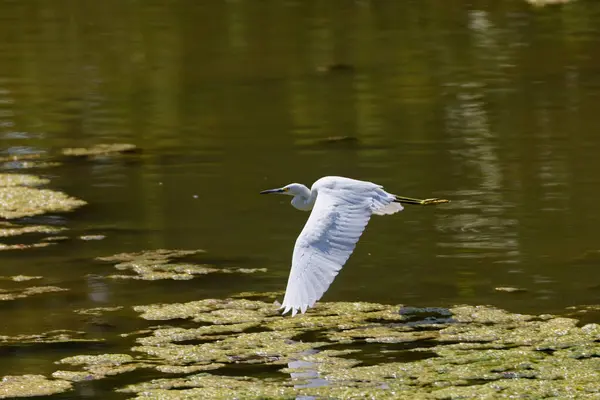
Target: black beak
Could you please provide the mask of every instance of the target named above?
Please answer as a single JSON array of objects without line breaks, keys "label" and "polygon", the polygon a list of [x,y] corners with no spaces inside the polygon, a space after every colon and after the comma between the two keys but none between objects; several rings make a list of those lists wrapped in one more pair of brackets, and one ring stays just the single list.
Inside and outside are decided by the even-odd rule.
[{"label": "black beak", "polygon": [[278,193],[282,193],[284,192],[282,188],[277,188],[279,189],[272,189],[261,191],[260,194],[267,194]]}]

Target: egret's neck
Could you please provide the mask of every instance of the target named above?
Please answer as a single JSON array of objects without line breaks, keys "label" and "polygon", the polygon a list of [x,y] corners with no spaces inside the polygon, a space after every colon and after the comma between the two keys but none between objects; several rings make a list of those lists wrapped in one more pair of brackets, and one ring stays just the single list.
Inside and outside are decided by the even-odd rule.
[{"label": "egret's neck", "polygon": [[305,211],[310,211],[313,207],[316,200],[317,194],[316,190],[311,191],[311,190],[304,186],[300,187],[300,193],[297,193],[294,197],[291,202],[292,206],[300,210]]}]

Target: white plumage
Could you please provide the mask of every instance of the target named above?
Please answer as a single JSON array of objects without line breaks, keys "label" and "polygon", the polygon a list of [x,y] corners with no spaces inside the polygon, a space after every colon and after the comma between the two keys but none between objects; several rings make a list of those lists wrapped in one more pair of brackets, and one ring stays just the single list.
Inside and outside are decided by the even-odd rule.
[{"label": "white plumage", "polygon": [[284,314],[291,310],[293,316],[299,311],[303,313],[321,298],[352,253],[372,214],[381,215],[388,215],[404,210],[400,202],[415,204],[435,204],[448,201],[434,199],[422,200],[396,196],[387,192],[379,185],[369,182],[340,177],[331,176],[322,178],[315,182],[310,190],[306,186],[294,183],[281,188],[264,191],[260,194],[275,193],[293,195],[292,205],[301,210],[313,210],[296,241],[293,253],[291,269],[282,306]]}]

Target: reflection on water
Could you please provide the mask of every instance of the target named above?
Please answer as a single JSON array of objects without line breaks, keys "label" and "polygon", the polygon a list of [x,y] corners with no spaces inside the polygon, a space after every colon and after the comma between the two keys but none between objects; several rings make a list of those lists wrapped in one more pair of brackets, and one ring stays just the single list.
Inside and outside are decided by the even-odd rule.
[{"label": "reflection on water", "polygon": [[[53,329],[87,329],[69,310],[97,306],[130,305],[228,296],[236,292],[284,290],[293,244],[308,215],[289,208],[286,199],[273,203],[258,196],[259,190],[294,182],[310,184],[323,175],[342,175],[377,182],[401,196],[450,198],[452,203],[434,208],[409,208],[395,217],[374,218],[355,252],[326,295],[326,300],[355,300],[442,307],[458,303],[492,304],[520,312],[553,312],[573,304],[598,303],[597,241],[600,153],[598,102],[600,95],[600,3],[579,1],[557,7],[531,8],[525,1],[481,2],[385,1],[217,2],[156,1],[152,2],[19,2],[0,0],[0,164],[2,171],[39,174],[50,179],[50,187],[88,201],[89,205],[69,215],[44,215],[19,222],[65,225],[72,236],[96,233],[107,237],[100,241],[69,240],[40,250],[2,252],[2,275],[39,275],[71,291],[44,304],[43,314],[32,299],[4,305],[2,318],[13,322],[2,335]],[[190,282],[109,282],[103,278],[114,271],[91,262],[94,257],[159,248],[207,250],[214,259],[242,260],[256,268],[267,267],[268,277],[197,278]],[[109,157],[90,160],[48,160],[52,165],[22,157],[37,154],[47,158],[66,148],[113,142],[136,144],[143,153],[127,158]],[[493,290],[501,286],[524,288],[518,295]],[[7,370],[20,362],[11,357]]]},{"label": "reflection on water", "polygon": [[106,303],[110,300],[110,290],[106,283],[105,278],[89,275],[86,277],[88,289],[87,290],[89,299],[95,303],[101,304]]},{"label": "reflection on water", "polygon": [[451,243],[441,243],[441,246],[459,248],[452,255],[458,257],[481,257],[490,259],[503,258],[505,262],[518,262],[519,252],[518,235],[518,221],[508,216],[507,210],[514,206],[503,198],[503,178],[496,144],[498,140],[490,129],[485,106],[485,96],[482,85],[472,83],[456,87],[456,101],[448,104],[447,114],[448,122],[447,130],[449,134],[453,150],[451,153],[457,164],[464,166],[466,175],[477,177],[479,184],[466,193],[453,193],[457,199],[453,206],[463,211],[451,219],[448,224],[450,229],[457,230],[455,234],[448,232],[447,238],[454,239]]},{"label": "reflection on water", "polygon": [[510,217],[507,211],[514,206],[502,195],[505,189],[503,172],[499,154],[499,132],[494,130],[488,114],[488,106],[493,94],[489,88],[507,84],[507,73],[503,71],[511,58],[507,51],[511,46],[501,46],[498,39],[501,34],[489,19],[486,11],[474,10],[468,13],[470,30],[473,38],[473,55],[475,64],[485,66],[483,70],[478,69],[468,77],[469,81],[446,84],[447,90],[452,96],[447,103],[445,111],[446,126],[451,146],[451,152],[455,164],[463,166],[465,175],[476,177],[477,184],[467,192],[462,188],[460,193],[453,192],[458,201],[454,202],[454,207],[463,211],[452,217],[443,230],[452,242],[439,244],[454,250],[450,255],[442,253],[438,256],[454,257],[483,258],[493,262],[502,262],[519,263],[519,255],[518,221]]},{"label": "reflection on water", "polygon": [[[327,380],[319,377],[317,365],[313,362],[300,359],[298,360],[294,360],[287,363],[288,368],[294,369],[294,372],[290,372],[290,376],[293,380],[300,383],[294,383],[294,387],[299,388],[304,388],[326,386],[328,385]],[[318,353],[318,350],[312,349],[300,354],[300,356],[314,354]],[[305,397],[298,397],[305,400],[314,399],[310,395]]]}]

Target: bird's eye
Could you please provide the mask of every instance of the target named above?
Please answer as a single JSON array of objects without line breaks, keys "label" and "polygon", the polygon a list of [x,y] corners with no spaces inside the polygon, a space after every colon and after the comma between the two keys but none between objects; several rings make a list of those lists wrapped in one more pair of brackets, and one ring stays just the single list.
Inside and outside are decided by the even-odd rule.
[{"label": "bird's eye", "polygon": [[289,190],[289,188],[283,188],[284,193],[285,192],[288,192]]}]

